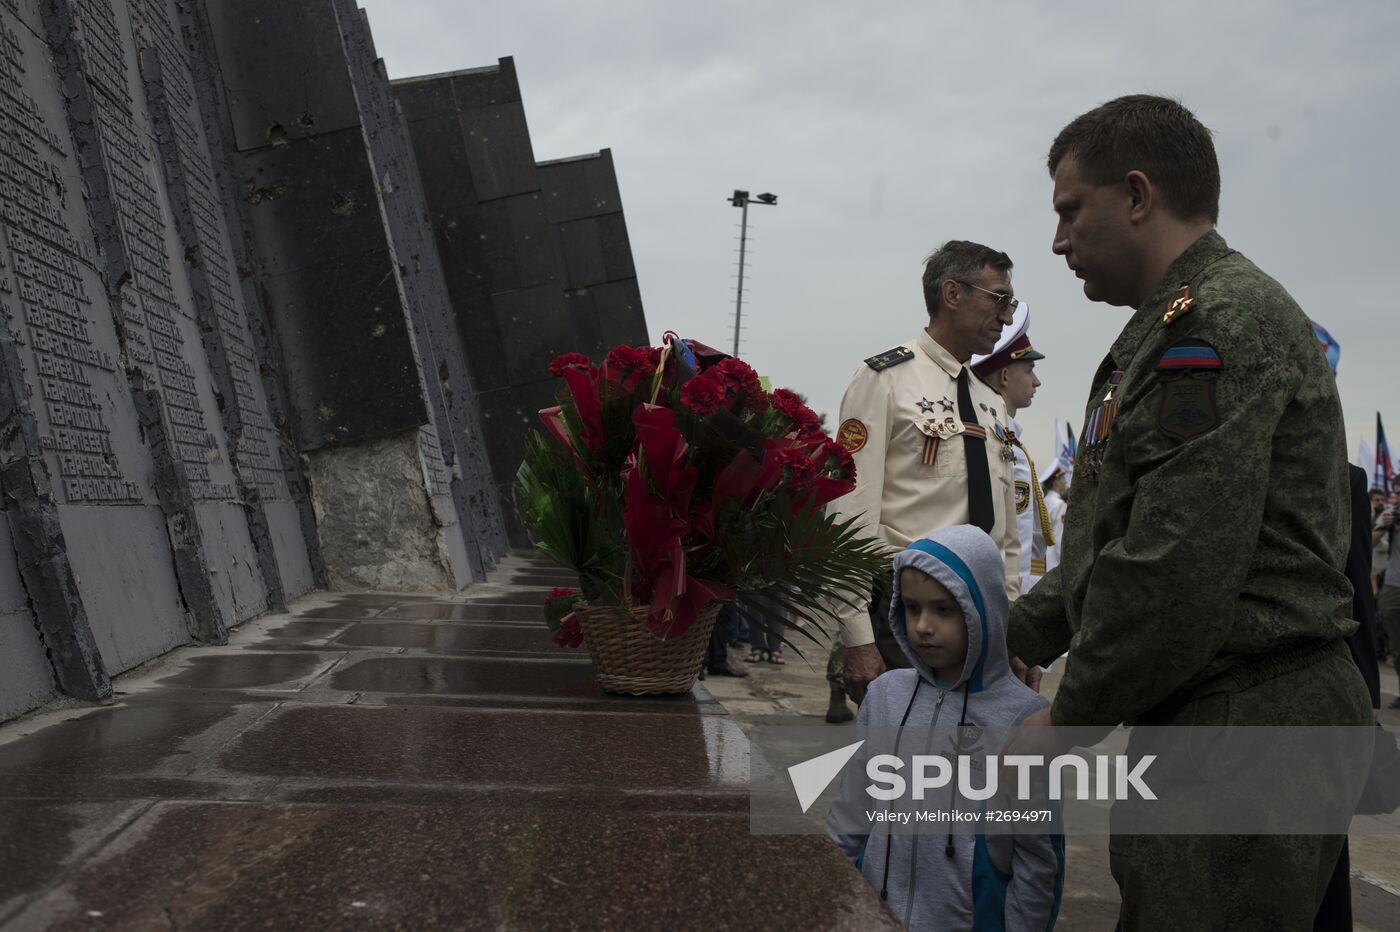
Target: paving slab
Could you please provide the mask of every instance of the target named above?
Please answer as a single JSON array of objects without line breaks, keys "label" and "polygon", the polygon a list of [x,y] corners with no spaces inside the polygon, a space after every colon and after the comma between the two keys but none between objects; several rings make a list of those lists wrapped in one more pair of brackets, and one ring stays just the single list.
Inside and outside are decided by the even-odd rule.
[{"label": "paving slab", "polygon": [[448,808],[416,806],[164,803],[151,807],[130,828],[39,898],[11,923],[14,929],[183,928],[226,930],[255,928],[576,929],[773,928],[775,915],[790,929],[897,929],[899,923],[880,911],[851,909],[849,904],[868,900],[861,877],[845,866],[837,850],[822,838],[772,838],[749,835],[746,817],[580,812],[563,819],[555,813],[467,804]]},{"label": "paving slab", "polygon": [[567,929],[897,929],[878,897],[825,838],[754,836],[748,826],[749,743],[739,725],[703,687],[670,697],[617,697],[599,689],[586,654],[550,645],[539,608],[559,574],[515,558],[491,581],[459,594],[320,593],[233,630],[226,646],[180,649],[118,677],[110,706],[59,704],[0,727],[0,929]]}]

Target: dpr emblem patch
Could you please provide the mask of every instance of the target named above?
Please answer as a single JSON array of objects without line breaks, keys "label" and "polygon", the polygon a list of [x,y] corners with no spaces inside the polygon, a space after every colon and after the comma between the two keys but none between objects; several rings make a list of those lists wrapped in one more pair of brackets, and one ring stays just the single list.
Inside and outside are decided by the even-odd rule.
[{"label": "dpr emblem patch", "polygon": [[1176,343],[1163,354],[1156,365],[1162,393],[1158,414],[1159,428],[1170,437],[1180,440],[1188,440],[1212,430],[1220,422],[1216,395],[1216,384],[1223,362],[1214,348],[1203,340],[1189,339]]}]

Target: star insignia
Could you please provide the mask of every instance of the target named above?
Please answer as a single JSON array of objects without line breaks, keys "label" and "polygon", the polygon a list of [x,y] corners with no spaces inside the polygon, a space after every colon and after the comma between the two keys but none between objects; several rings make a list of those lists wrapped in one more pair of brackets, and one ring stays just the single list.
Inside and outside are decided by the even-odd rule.
[{"label": "star insignia", "polygon": [[953,402],[945,397],[938,402],[944,411],[950,412],[954,410],[955,406]]},{"label": "star insignia", "polygon": [[921,412],[928,413],[933,411],[935,407],[935,403],[931,402],[926,398],[922,398],[917,404]]}]

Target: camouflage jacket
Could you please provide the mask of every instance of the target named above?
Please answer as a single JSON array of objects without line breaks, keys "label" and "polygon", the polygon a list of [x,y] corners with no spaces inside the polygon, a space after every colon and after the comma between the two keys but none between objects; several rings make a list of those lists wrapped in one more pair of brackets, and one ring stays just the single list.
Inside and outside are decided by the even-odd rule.
[{"label": "camouflage jacket", "polygon": [[[1044,663],[1069,649],[1068,662],[1051,711],[1055,724],[1108,725],[1130,723],[1239,665],[1271,652],[1344,637],[1356,627],[1349,618],[1350,586],[1344,573],[1349,519],[1344,427],[1336,385],[1306,316],[1285,290],[1212,231],[1188,247],[1129,321],[1095,375],[1071,489],[1061,563],[1012,606],[1009,635],[1010,650],[1027,662]],[[1099,408],[1112,387],[1109,410]]]}]

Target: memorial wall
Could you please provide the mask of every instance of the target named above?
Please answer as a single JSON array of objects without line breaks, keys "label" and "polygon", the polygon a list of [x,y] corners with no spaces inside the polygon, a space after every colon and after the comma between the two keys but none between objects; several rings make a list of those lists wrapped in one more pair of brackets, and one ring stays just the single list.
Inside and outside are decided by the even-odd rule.
[{"label": "memorial wall", "polygon": [[524,427],[551,398],[544,369],[555,353],[647,339],[610,158],[536,166],[510,59],[493,68],[390,85],[363,13],[347,0],[0,0],[0,495],[0,720],[65,694],[92,701],[111,697],[110,677],[186,642],[222,643],[230,628],[316,588],[457,590],[485,578],[509,543],[527,544],[508,504]]},{"label": "memorial wall", "polygon": [[[617,343],[644,344],[648,337],[610,152],[536,164],[514,60],[506,56],[493,66],[394,81],[394,92],[405,113],[418,159],[431,221],[483,417],[492,428],[486,434],[494,478],[502,500],[507,502],[523,454],[526,429],[537,424],[537,410],[554,404],[557,383],[546,367],[560,353],[576,351],[597,357]],[[524,528],[506,509],[511,544],[527,546]]]}]

